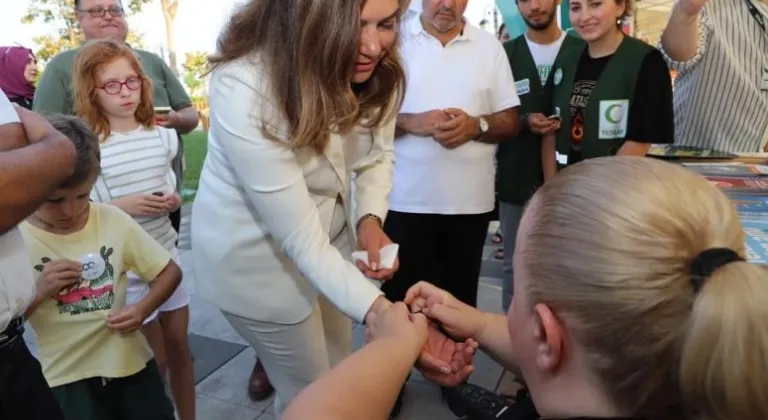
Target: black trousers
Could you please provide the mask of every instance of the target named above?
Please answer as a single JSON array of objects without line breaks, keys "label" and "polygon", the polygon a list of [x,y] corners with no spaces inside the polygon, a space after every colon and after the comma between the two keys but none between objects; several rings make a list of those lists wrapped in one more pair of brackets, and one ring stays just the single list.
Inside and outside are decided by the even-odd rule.
[{"label": "black trousers", "polygon": [[42,373],[41,365],[30,352],[21,336],[17,336],[10,341],[0,344],[0,420],[63,420],[64,417]]},{"label": "black trousers", "polygon": [[384,229],[392,241],[399,244],[399,270],[392,279],[383,283],[382,290],[391,301],[402,301],[408,289],[419,281],[428,281],[449,292],[463,302],[476,307],[478,286],[484,245],[487,236],[490,214],[463,215],[416,214],[390,211],[387,216]]}]

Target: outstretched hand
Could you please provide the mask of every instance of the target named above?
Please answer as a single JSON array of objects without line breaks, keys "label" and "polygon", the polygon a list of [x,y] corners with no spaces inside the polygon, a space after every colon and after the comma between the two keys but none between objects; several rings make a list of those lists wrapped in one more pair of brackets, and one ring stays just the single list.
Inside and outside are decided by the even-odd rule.
[{"label": "outstretched hand", "polygon": [[423,348],[416,365],[417,368],[427,380],[443,386],[451,387],[456,386],[466,381],[473,371],[472,362],[478,343],[472,339],[462,342],[457,342],[447,336],[433,324],[428,327],[427,341]]}]

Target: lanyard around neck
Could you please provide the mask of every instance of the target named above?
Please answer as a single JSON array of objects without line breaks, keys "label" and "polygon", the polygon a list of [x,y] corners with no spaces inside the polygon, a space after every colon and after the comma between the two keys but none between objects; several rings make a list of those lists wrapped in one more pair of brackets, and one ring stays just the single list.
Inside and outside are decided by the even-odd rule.
[{"label": "lanyard around neck", "polygon": [[[758,25],[764,33],[768,33],[766,26],[765,19],[763,15],[752,2],[751,0],[745,0],[749,11],[752,16]],[[754,0],[759,1],[761,0]]]}]

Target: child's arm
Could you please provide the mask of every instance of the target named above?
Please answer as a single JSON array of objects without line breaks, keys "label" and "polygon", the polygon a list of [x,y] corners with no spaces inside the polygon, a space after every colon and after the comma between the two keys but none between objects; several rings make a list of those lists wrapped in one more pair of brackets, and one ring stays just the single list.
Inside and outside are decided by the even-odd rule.
[{"label": "child's arm", "polygon": [[171,207],[168,202],[167,198],[150,194],[135,194],[124,196],[113,200],[111,204],[119,208],[130,215],[136,217],[153,217],[165,215],[172,211]]},{"label": "child's arm", "polygon": [[121,308],[122,302],[116,301],[112,311],[106,320],[107,326],[114,330],[125,333],[131,333],[140,327],[145,319],[164,302],[169,298],[181,281],[182,274],[179,266],[173,261],[169,252],[146,232],[140,225],[125,213],[110,206],[102,206],[99,210],[103,212],[112,226],[116,230],[115,234],[120,234],[124,237],[122,257],[124,269],[135,272],[142,281],[152,283],[148,294],[136,304]]},{"label": "child's arm", "polygon": [[62,290],[80,282],[82,270],[81,263],[68,260],[58,260],[46,263],[36,283],[36,295],[34,300],[30,306],[25,310],[25,317],[31,316],[38,307],[47,299],[54,297]]},{"label": "child's arm", "polygon": [[116,331],[123,333],[131,333],[137,330],[142,324],[144,320],[171,296],[180,283],[182,275],[181,269],[173,260],[169,260],[169,262],[152,283],[147,295],[135,304],[124,308],[116,313],[109,315],[106,320],[108,327]]}]

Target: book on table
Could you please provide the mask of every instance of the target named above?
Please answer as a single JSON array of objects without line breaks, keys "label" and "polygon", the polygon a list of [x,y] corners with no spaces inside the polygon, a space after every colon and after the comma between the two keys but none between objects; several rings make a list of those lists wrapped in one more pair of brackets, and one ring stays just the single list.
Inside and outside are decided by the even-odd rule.
[{"label": "book on table", "polygon": [[763,176],[768,175],[768,165],[748,164],[740,162],[704,162],[683,162],[682,165],[702,175],[707,176],[745,177],[758,176]]},{"label": "book on table", "polygon": [[762,264],[768,264],[768,215],[764,212],[753,212],[741,211],[740,216],[745,234],[746,244],[747,258],[750,262]]},{"label": "book on table", "polygon": [[768,195],[768,177],[757,176],[749,177],[736,177],[714,176],[706,176],[707,180],[708,180],[728,194],[739,193],[743,193],[751,195]]}]

